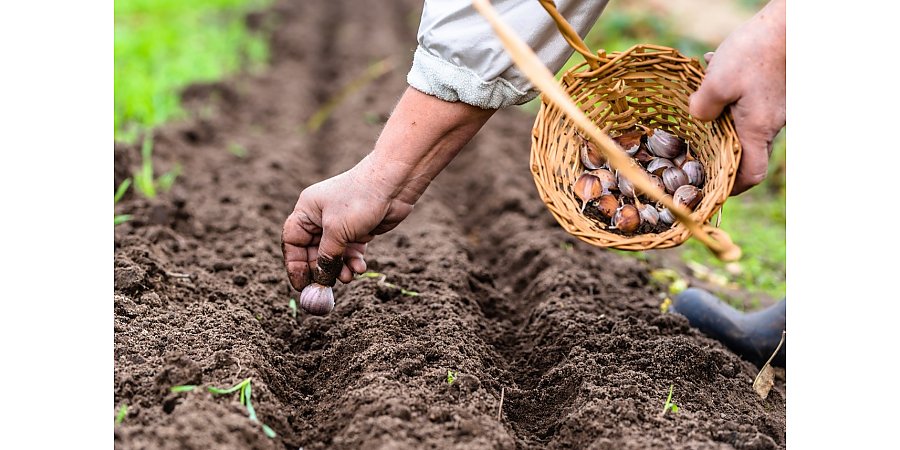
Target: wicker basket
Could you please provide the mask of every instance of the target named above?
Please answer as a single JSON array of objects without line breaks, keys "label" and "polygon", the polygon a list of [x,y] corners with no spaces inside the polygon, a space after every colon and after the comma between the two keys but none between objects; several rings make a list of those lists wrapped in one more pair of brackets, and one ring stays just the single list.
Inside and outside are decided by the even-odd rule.
[{"label": "wicker basket", "polygon": [[[723,260],[736,260],[741,252],[724,232],[708,223],[729,196],[742,150],[729,112],[712,123],[699,122],[688,114],[689,96],[697,90],[703,78],[703,69],[696,59],[687,58],[674,49],[651,45],[639,45],[620,53],[591,52],[578,35],[558,12],[552,0],[540,0],[570,45],[585,57],[585,62],[565,72],[558,83],[540,63],[534,53],[499,20],[485,0],[475,0],[476,6],[492,23],[516,63],[543,92],[541,105],[532,133],[531,168],[539,194],[552,214],[567,232],[593,245],[635,251],[675,247],[694,235]],[[585,171],[579,157],[583,136],[587,136],[605,153],[611,164],[651,197],[664,203],[680,220],[669,229],[660,233],[625,236],[607,231],[608,225],[583,215],[572,188],[575,180]],[[643,172],[631,168],[627,162],[630,158],[610,138],[638,127],[667,130],[688,141],[692,152],[705,168],[706,182],[703,188],[703,199],[693,212],[676,207],[664,198],[664,192],[649,187],[649,180]]]}]

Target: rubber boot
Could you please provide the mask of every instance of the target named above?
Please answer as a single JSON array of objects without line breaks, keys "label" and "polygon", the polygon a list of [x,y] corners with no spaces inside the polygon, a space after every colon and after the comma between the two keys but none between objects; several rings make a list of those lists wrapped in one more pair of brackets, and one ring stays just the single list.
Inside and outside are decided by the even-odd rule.
[{"label": "rubber boot", "polygon": [[[750,313],[740,312],[707,291],[695,288],[685,290],[674,299],[671,310],[685,316],[689,321],[692,327],[696,328],[704,334],[720,342],[743,358],[754,363],[758,367],[762,367],[772,354],[781,338],[782,331],[786,329],[786,303],[785,299],[765,309]],[[785,367],[786,359],[786,340],[772,362],[772,366]]]}]

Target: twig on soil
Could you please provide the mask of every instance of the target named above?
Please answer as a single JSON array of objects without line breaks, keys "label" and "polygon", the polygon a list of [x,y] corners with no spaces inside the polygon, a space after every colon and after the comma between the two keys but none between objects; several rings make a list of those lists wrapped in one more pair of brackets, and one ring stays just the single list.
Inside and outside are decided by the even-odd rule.
[{"label": "twig on soil", "polygon": [[505,387],[501,387],[501,397],[499,405],[498,410],[497,418],[498,422],[501,421],[502,413],[503,402],[504,402]]},{"label": "twig on soil", "polygon": [[174,272],[164,271],[164,273],[167,277],[174,278],[192,279],[194,276],[193,274]]}]

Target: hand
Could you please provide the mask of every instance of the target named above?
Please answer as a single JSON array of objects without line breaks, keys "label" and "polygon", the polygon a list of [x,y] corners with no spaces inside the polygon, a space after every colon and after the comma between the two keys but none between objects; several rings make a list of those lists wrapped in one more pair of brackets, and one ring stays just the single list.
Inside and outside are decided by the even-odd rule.
[{"label": "hand", "polygon": [[367,244],[377,235],[392,230],[413,211],[413,205],[397,199],[393,193],[398,191],[397,187],[379,185],[378,178],[369,173],[367,159],[351,170],[313,185],[302,191],[293,211],[284,224],[282,239],[283,256],[291,285],[301,291],[311,280],[312,272],[320,253],[334,259],[339,256],[343,256],[343,266],[337,279],[345,283],[351,282],[355,273],[365,273],[366,265],[364,258]]},{"label": "hand", "polygon": [[[435,177],[477,132],[495,111],[482,109],[461,103],[446,102],[410,88],[406,91],[385,126],[373,151],[351,170],[313,185],[302,191],[293,211],[284,224],[282,239],[284,262],[292,288],[300,291],[313,280],[313,271],[320,256],[324,267],[325,262],[343,260],[337,279],[345,283],[351,282],[354,274],[366,271],[365,254],[366,246],[375,236],[390,231],[410,214],[415,203]],[[331,275],[331,269],[319,272]]]},{"label": "hand", "polygon": [[690,97],[690,114],[703,121],[715,120],[727,105],[731,105],[736,131],[742,147],[742,156],[731,195],[737,195],[765,180],[774,137],[784,127],[786,120],[786,100],[785,0],[772,0],[768,5],[741,27],[729,35],[714,54],[709,53],[705,55],[708,65],[707,73],[698,91]]}]

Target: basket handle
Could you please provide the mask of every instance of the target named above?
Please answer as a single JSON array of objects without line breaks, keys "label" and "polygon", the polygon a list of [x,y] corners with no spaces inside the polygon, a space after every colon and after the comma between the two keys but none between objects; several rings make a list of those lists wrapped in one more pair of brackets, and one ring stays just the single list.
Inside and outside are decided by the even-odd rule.
[{"label": "basket handle", "polygon": [[572,48],[584,56],[591,69],[595,69],[599,67],[601,60],[598,56],[589,49],[586,44],[566,19],[559,13],[554,0],[539,0],[540,3],[549,14],[556,24],[560,32],[564,38]]},{"label": "basket handle", "polygon": [[599,146],[612,168],[622,172],[636,187],[664,205],[702,242],[722,261],[734,261],[740,258],[741,251],[722,230],[699,223],[691,217],[691,211],[677,204],[653,183],[647,174],[634,168],[630,163],[630,158],[619,146],[585,115],[559,85],[554,76],[527,45],[503,22],[488,0],[473,0],[473,5],[489,22],[513,60],[519,68],[543,93],[544,99],[558,107]]}]

